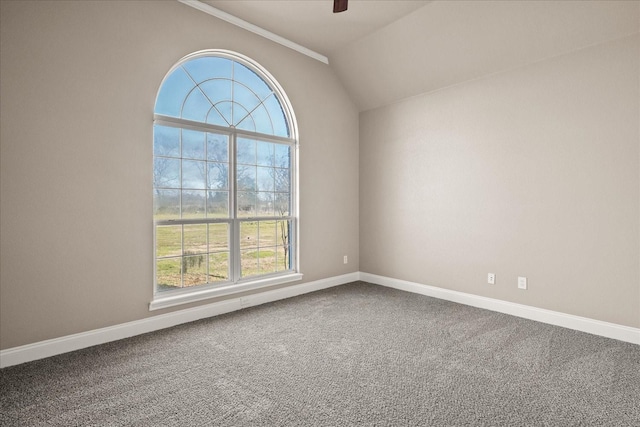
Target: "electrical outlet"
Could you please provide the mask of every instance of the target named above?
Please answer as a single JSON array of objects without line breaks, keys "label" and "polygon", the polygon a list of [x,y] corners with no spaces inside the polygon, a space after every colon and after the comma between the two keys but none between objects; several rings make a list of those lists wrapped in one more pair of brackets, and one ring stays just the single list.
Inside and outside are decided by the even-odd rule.
[{"label": "electrical outlet", "polygon": [[344,264],[348,264],[348,257],[346,254],[343,258],[343,262]]},{"label": "electrical outlet", "polygon": [[518,288],[521,289],[526,290],[527,288],[527,278],[525,277],[519,276],[518,279]]},{"label": "electrical outlet", "polygon": [[488,277],[487,280],[488,284],[495,284],[496,276],[494,273],[488,273]]}]

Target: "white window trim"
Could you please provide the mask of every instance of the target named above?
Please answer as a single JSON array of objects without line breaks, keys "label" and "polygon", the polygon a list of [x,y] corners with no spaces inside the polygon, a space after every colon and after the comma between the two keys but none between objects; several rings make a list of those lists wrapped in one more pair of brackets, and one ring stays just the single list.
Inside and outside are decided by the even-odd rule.
[{"label": "white window trim", "polygon": [[[167,72],[165,79],[179,66],[189,60],[201,56],[215,55],[233,60],[259,71],[261,76],[274,90],[283,108],[291,136],[289,138],[262,134],[244,130],[191,121],[183,119],[154,114],[154,124],[171,126],[194,130],[222,132],[233,136],[234,140],[239,136],[286,144],[291,145],[291,165],[293,175],[291,185],[291,205],[292,211],[289,216],[281,219],[288,219],[294,222],[291,253],[293,271],[237,279],[236,283],[232,281],[216,284],[210,284],[159,293],[155,284],[156,274],[154,266],[153,298],[149,305],[149,311],[157,310],[218,297],[226,296],[273,286],[302,280],[303,275],[300,271],[299,225],[299,198],[298,194],[299,172],[298,168],[299,152],[297,121],[290,102],[283,89],[271,74],[260,65],[244,55],[229,51],[216,49],[196,52],[186,56],[179,61]],[[232,224],[237,221],[259,220],[264,218],[229,218]],[[154,226],[154,252],[155,250],[155,224]],[[238,257],[234,262],[238,265],[240,261]],[[280,218],[267,218],[272,221]],[[231,269],[238,268],[231,265]]]},{"label": "white window trim", "polygon": [[288,273],[290,274],[267,277],[264,276],[250,281],[227,284],[223,286],[212,287],[194,290],[179,293],[177,291],[165,296],[160,294],[154,295],[154,299],[149,303],[149,311],[157,310],[167,308],[178,305],[200,301],[211,298],[231,295],[244,292],[302,280],[304,274],[300,273]]}]

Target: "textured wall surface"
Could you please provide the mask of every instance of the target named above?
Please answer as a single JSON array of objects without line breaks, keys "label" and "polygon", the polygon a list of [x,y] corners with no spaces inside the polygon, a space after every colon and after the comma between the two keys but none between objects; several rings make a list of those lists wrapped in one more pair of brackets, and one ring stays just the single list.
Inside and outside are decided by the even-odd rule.
[{"label": "textured wall surface", "polygon": [[[360,114],[360,262],[362,271],[640,328],[639,144],[640,140],[639,37],[635,35],[410,99]],[[529,290],[517,289],[517,276],[528,276]],[[488,272],[497,274],[497,284],[487,285]]]}]

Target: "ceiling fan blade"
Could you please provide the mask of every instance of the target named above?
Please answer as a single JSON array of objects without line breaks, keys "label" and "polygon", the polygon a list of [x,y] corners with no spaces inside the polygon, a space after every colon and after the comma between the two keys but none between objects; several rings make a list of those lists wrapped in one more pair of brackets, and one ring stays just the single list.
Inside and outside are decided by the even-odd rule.
[{"label": "ceiling fan blade", "polygon": [[347,10],[348,6],[348,0],[334,0],[333,12],[336,13],[342,12]]}]

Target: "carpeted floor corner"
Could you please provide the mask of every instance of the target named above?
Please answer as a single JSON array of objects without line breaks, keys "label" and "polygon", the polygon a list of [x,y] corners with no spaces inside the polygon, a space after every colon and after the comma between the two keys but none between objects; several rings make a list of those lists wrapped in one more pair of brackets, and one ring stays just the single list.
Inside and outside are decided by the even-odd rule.
[{"label": "carpeted floor corner", "polygon": [[0,370],[0,426],[417,426],[640,426],[640,346],[361,282],[357,282],[112,343]]}]

